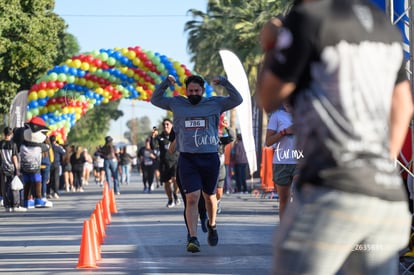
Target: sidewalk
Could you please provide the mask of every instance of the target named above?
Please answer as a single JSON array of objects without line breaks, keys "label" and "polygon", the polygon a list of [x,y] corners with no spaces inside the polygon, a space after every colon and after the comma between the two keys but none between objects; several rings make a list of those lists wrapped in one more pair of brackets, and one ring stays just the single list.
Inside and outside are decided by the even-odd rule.
[{"label": "sidewalk", "polygon": [[97,268],[85,269],[76,268],[78,261],[83,226],[83,222],[89,219],[97,204],[102,198],[102,189],[91,181],[83,193],[62,193],[60,199],[53,201],[55,207],[48,209],[31,209],[26,213],[7,213],[0,209],[0,274],[8,274],[152,274],[269,274],[271,269],[272,241],[273,233],[278,223],[276,200],[262,199],[246,194],[237,194],[225,195],[222,202],[223,212],[217,218],[218,229],[220,241],[217,247],[210,247],[207,243],[207,234],[198,229],[201,252],[193,254],[186,251],[186,231],[183,220],[183,204],[170,209],[166,207],[167,200],[162,188],[155,189],[151,195],[142,193],[141,175],[134,173],[131,185],[121,185],[121,195],[115,197],[118,213],[112,215],[112,222],[106,226],[106,236],[101,247],[102,260],[97,262]]}]

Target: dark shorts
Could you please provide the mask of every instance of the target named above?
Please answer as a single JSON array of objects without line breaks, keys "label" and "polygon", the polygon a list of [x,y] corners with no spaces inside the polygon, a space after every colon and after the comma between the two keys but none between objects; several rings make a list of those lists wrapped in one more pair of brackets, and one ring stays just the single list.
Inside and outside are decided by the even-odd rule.
[{"label": "dark shorts", "polygon": [[298,174],[297,164],[273,164],[273,182],[277,185],[283,186],[287,186],[291,185],[294,176]]},{"label": "dark shorts", "polygon": [[178,161],[179,171],[178,171],[184,193],[190,193],[201,189],[204,192],[209,195],[215,194],[215,190],[217,185],[220,164],[219,157],[217,153],[202,153],[196,154],[184,153],[180,153],[179,159]]},{"label": "dark shorts", "polygon": [[94,167],[93,169],[95,170],[93,171],[100,172],[104,171],[104,167]]},{"label": "dark shorts", "polygon": [[173,164],[172,164],[161,162],[159,167],[160,175],[160,181],[163,182],[168,182],[171,178],[176,177],[177,165],[177,163]]},{"label": "dark shorts", "polygon": [[72,167],[70,163],[66,164],[63,166],[63,172],[71,172],[72,171]]}]

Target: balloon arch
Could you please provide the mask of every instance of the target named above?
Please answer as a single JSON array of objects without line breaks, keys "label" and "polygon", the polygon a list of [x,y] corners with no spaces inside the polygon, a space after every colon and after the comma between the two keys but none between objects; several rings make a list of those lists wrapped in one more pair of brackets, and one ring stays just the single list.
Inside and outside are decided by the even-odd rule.
[{"label": "balloon arch", "polygon": [[[60,143],[64,143],[71,128],[86,112],[96,106],[120,99],[133,99],[149,101],[156,86],[171,73],[177,79],[177,83],[167,89],[167,97],[185,94],[184,80],[193,73],[184,65],[160,53],[145,50],[138,46],[125,48],[102,49],[74,56],[59,65],[52,68],[38,80],[28,91],[26,119],[29,120],[35,116],[41,117],[46,123],[50,129],[50,135],[55,135]],[[212,87],[206,84],[206,96],[210,96],[214,93]]]}]

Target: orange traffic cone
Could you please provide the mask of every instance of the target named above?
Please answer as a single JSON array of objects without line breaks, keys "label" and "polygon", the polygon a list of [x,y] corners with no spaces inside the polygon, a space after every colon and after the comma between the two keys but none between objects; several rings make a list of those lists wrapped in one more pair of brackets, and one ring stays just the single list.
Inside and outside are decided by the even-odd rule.
[{"label": "orange traffic cone", "polygon": [[109,192],[108,192],[101,201],[102,203],[103,214],[104,220],[106,224],[110,224],[111,222],[111,217],[109,201]]},{"label": "orange traffic cone", "polygon": [[96,224],[93,224],[92,220],[90,220],[88,221],[88,225],[90,228],[91,240],[91,244],[95,253],[95,257],[96,261],[100,261],[101,259],[100,245],[98,244],[97,235],[95,230]]},{"label": "orange traffic cone", "polygon": [[93,228],[96,235],[96,240],[97,238],[98,245],[103,243],[103,239],[102,232],[99,230],[96,218],[96,216],[95,211],[93,214],[92,212],[90,219],[92,223]]},{"label": "orange traffic cone", "polygon": [[[97,223],[98,230],[101,232],[102,240],[106,236],[105,229],[105,224],[103,220],[101,204],[101,202],[98,202],[95,210],[95,214]],[[102,242],[103,244],[103,241]]]},{"label": "orange traffic cone", "polygon": [[80,254],[79,256],[77,268],[96,268],[96,262],[95,253],[93,245],[91,238],[91,234],[89,224],[88,226],[88,221],[85,220],[84,222],[82,236],[80,248]]},{"label": "orange traffic cone", "polygon": [[110,196],[110,209],[111,213],[118,213],[117,208],[116,202],[115,199],[114,191],[112,190],[109,192]]}]

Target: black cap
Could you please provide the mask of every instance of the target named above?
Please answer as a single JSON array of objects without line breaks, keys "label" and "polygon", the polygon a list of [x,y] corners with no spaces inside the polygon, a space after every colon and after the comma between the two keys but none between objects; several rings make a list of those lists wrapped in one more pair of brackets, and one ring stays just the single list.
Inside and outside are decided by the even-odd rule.
[{"label": "black cap", "polygon": [[106,136],[105,138],[105,142],[108,143],[113,141],[112,137],[110,136]]}]

